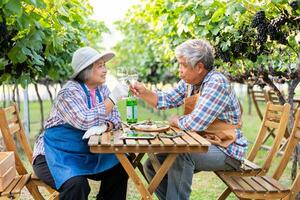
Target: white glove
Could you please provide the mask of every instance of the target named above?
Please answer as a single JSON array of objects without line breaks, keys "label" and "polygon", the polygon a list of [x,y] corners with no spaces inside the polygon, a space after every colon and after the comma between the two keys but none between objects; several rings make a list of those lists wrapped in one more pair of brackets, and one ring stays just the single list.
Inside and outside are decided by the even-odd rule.
[{"label": "white glove", "polygon": [[88,139],[93,135],[100,135],[108,129],[106,128],[108,128],[106,124],[103,124],[99,126],[94,126],[88,129],[83,136],[82,139]]},{"label": "white glove", "polygon": [[126,85],[119,83],[118,83],[114,89],[112,91],[109,96],[109,97],[113,102],[116,106],[118,100],[121,98],[129,96],[128,95],[129,87]]}]

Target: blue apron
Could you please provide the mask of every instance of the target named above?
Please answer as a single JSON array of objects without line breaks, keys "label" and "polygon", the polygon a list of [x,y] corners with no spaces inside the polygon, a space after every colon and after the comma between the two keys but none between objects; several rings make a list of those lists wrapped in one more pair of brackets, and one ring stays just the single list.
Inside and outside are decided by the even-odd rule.
[{"label": "blue apron", "polygon": [[[114,154],[94,154],[89,151],[88,140],[83,140],[82,137],[85,132],[76,128],[75,128],[68,124],[65,124],[45,129],[44,140],[45,156],[50,171],[54,179],[55,183],[56,189],[58,189],[62,186],[64,182],[73,177],[83,175],[97,174],[111,168],[120,162],[118,160]],[[90,95],[83,83],[81,84],[88,98],[88,107],[91,108]],[[97,88],[97,94],[100,103],[102,100],[101,96]]]}]

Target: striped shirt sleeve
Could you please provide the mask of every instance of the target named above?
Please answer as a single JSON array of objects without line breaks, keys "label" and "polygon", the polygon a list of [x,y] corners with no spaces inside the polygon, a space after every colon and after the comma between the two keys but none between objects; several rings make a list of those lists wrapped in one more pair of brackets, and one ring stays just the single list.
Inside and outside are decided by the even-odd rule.
[{"label": "striped shirt sleeve", "polygon": [[181,80],[175,87],[166,92],[158,91],[156,93],[158,97],[158,101],[157,106],[158,109],[167,109],[181,106],[183,103],[184,99],[186,95],[186,87],[187,87],[184,82],[184,81]]},{"label": "striped shirt sleeve", "polygon": [[[117,110],[117,106],[115,106],[112,110],[112,112],[108,114],[107,118],[106,116],[106,121],[107,121],[111,122],[114,126],[114,130],[116,130],[120,128],[121,126],[121,119],[119,111]],[[109,89],[107,88],[109,87],[102,87],[104,100],[107,99],[110,93]]]}]

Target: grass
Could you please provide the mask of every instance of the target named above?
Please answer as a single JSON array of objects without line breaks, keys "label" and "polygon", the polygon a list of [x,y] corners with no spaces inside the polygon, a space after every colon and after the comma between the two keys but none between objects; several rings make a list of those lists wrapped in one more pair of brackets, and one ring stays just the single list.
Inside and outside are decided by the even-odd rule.
[{"label": "grass", "polygon": [[[216,199],[221,192],[225,189],[225,184],[212,172],[201,172],[194,175],[192,189],[191,198],[189,198],[193,200],[206,199]],[[244,110],[243,117],[243,126],[242,130],[244,134],[250,142],[249,149],[253,143],[260,127],[261,122],[257,115],[255,111],[254,106],[252,106],[252,112],[250,115],[248,112],[248,104],[245,99],[243,103]],[[141,120],[149,119],[160,120],[165,120],[167,116],[170,116],[174,114],[178,114],[182,113],[182,109],[173,109],[159,112],[146,106],[143,102],[139,102],[138,111],[138,119]],[[30,136],[30,140],[32,145],[40,130],[40,113],[39,106],[37,102],[30,102],[30,118],[32,123],[30,127],[31,131]],[[140,199],[139,193],[133,184],[131,180],[129,180],[128,195],[127,199],[130,200]],[[99,185],[97,182],[91,181],[92,191],[90,195],[90,199],[95,199],[97,193],[99,189]],[[290,171],[291,167],[289,164],[288,168],[282,178],[282,183],[286,185],[290,184]],[[258,158],[256,159],[257,163],[262,163],[267,155],[267,151],[261,150],[258,155]],[[118,104],[118,108],[121,114],[123,120],[125,120],[125,102],[123,101]],[[45,118],[46,120],[52,104],[48,101],[44,101],[43,104],[44,104]],[[236,199],[233,194],[227,199]],[[269,172],[274,171],[274,165]],[[278,162],[279,158],[275,158],[276,162]],[[21,115],[23,109],[21,105]],[[263,107],[265,105],[260,105]]]}]

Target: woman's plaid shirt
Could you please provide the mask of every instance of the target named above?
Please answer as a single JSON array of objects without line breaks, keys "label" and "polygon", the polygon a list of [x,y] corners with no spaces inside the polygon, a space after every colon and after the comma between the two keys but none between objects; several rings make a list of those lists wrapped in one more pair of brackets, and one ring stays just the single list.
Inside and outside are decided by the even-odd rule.
[{"label": "woman's plaid shirt", "polygon": [[[179,120],[179,127],[183,130],[190,130],[200,132],[204,130],[217,118],[230,124],[238,124],[241,114],[240,106],[238,100],[227,79],[224,75],[212,69],[205,77],[200,87],[201,94],[193,112],[187,115],[181,116]],[[188,89],[188,84],[182,80],[175,87],[165,92],[157,91],[158,99],[157,109],[164,109],[176,107],[183,105],[184,99],[187,95]],[[236,141],[225,149],[221,147],[218,147],[228,155],[239,160],[243,160],[248,144],[240,129],[236,129]]]},{"label": "woman's plaid shirt", "polygon": [[[95,107],[89,109],[87,105],[87,96],[79,83],[75,81],[69,81],[60,91],[55,101],[51,111],[49,117],[44,126],[44,130],[45,129],[63,124],[68,124],[78,129],[85,131],[93,126],[97,126],[101,124],[109,121],[113,123],[115,129],[117,129],[121,126],[120,121],[120,115],[117,109],[115,107],[113,110],[108,116],[105,115],[106,109],[103,102],[108,96],[110,92],[107,86],[103,85],[98,87],[102,99],[101,103],[97,97],[97,103]],[[35,144],[33,155],[33,160],[39,155],[44,155],[44,146],[43,137],[44,133],[41,133],[37,140]]]}]

